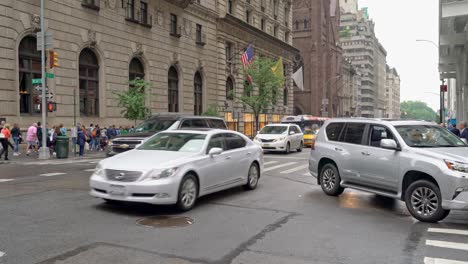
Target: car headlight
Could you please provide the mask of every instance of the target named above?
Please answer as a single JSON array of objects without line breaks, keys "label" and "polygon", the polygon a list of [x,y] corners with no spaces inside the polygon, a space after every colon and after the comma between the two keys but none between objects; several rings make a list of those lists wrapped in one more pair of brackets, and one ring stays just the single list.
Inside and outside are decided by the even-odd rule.
[{"label": "car headlight", "polygon": [[99,163],[96,167],[93,175],[101,177],[105,177],[106,175],[104,167],[100,164]]},{"label": "car headlight", "polygon": [[171,168],[163,170],[157,169],[152,170],[150,171],[145,179],[148,180],[156,180],[170,177],[176,174],[178,168],[176,166],[175,168]]},{"label": "car headlight", "polygon": [[273,142],[277,142],[282,141],[286,139],[286,137],[280,137],[282,138],[278,138],[273,141]]},{"label": "car headlight", "polygon": [[448,168],[452,170],[462,172],[467,172],[468,174],[468,164],[466,163],[455,161],[448,160],[444,160]]}]

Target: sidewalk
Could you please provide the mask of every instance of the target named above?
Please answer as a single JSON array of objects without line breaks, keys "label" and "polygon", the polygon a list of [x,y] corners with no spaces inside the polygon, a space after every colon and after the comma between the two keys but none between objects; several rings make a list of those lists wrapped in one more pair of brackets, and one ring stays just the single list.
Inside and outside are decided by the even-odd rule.
[{"label": "sidewalk", "polygon": [[106,157],[106,151],[86,151],[83,157],[79,157],[77,153],[76,156],[71,152],[69,153],[68,158],[64,159],[59,159],[55,157],[51,156],[49,160],[42,160],[38,158],[38,154],[32,152],[28,157],[24,152],[19,156],[13,156],[12,152],[10,153],[8,161],[1,159],[0,164],[21,164],[28,165],[39,164],[37,165],[44,164],[64,164],[73,162],[77,162],[81,160],[85,161],[102,159]]}]

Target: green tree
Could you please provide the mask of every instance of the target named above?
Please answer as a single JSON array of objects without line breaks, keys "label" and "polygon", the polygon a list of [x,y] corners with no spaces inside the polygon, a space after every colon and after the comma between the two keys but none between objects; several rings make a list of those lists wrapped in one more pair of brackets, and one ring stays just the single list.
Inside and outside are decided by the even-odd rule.
[{"label": "green tree", "polygon": [[252,84],[246,81],[244,84],[244,93],[238,99],[245,105],[250,107],[255,118],[256,131],[258,131],[259,125],[259,115],[262,113],[266,113],[269,107],[275,104],[281,88],[284,81],[284,77],[274,73],[272,69],[276,64],[277,62],[269,58],[263,57],[257,57],[246,71],[250,76],[252,80]]},{"label": "green tree", "polygon": [[418,101],[405,101],[401,103],[400,107],[401,113],[401,117],[405,119],[413,119],[431,121],[438,121],[438,117],[437,113],[424,102]]},{"label": "green tree", "polygon": [[128,82],[129,86],[129,89],[125,91],[115,93],[117,96],[118,106],[123,108],[121,114],[126,118],[134,121],[136,126],[137,120],[143,120],[147,118],[150,114],[150,109],[145,106],[145,92],[150,86],[151,88],[151,83],[139,78],[137,78]]},{"label": "green tree", "polygon": [[219,117],[219,115],[218,106],[215,104],[211,104],[206,111],[202,113],[202,116],[206,116]]}]

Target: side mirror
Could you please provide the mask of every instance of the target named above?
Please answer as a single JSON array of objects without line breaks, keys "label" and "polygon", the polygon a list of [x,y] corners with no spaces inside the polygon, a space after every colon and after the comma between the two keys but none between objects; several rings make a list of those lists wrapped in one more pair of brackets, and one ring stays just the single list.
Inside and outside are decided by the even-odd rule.
[{"label": "side mirror", "polygon": [[219,155],[224,151],[220,148],[213,148],[211,149],[210,150],[208,154],[210,155],[210,157],[216,156],[214,155]]},{"label": "side mirror", "polygon": [[296,133],[294,131],[290,131],[289,134],[290,135],[294,135]]},{"label": "side mirror", "polygon": [[382,139],[380,143],[380,147],[385,149],[394,150],[398,150],[398,147],[396,141],[392,139]]}]

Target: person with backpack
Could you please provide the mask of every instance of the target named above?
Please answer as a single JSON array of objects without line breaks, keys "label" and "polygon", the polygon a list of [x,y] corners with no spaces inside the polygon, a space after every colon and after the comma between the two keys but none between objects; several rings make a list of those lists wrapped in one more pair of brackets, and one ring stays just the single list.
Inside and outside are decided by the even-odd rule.
[{"label": "person with backpack", "polygon": [[83,125],[77,132],[77,143],[79,147],[79,155],[81,158],[84,154],[84,150],[87,139],[86,133],[88,133]]},{"label": "person with backpack", "polygon": [[98,151],[102,148],[100,146],[101,132],[100,128],[98,124],[96,124],[96,125],[92,131],[91,134],[93,145],[90,146],[91,150],[95,150]]}]

